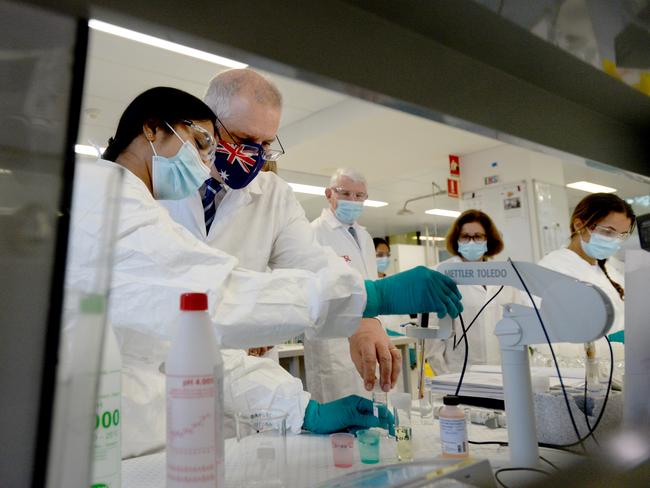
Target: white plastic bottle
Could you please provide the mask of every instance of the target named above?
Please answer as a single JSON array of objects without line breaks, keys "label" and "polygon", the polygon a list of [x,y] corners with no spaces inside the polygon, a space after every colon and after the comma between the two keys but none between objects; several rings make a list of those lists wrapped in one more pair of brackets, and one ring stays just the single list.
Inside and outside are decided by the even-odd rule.
[{"label": "white plastic bottle", "polygon": [[[93,459],[91,481],[91,488],[121,488],[121,357],[119,347],[111,324],[106,323],[98,390],[93,445]],[[104,298],[100,296],[90,296],[83,299],[81,303],[81,314],[103,313]]]},{"label": "white plastic bottle", "polygon": [[203,293],[186,293],[181,296],[181,317],[166,361],[167,415],[167,447],[166,451],[167,473],[167,488],[211,488],[223,486],[223,463],[222,400],[222,372],[221,357],[207,311],[207,295]]},{"label": "white plastic bottle", "polygon": [[439,413],[440,433],[440,437],[442,449],[442,457],[451,458],[464,458],[469,456],[468,447],[467,424],[464,410],[458,407],[460,400],[458,396],[450,395],[446,395],[443,399],[443,406]]}]

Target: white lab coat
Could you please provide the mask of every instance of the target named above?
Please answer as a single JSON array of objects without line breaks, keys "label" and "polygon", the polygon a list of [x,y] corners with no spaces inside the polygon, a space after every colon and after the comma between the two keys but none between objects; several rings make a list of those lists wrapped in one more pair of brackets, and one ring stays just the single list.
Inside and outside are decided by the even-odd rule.
[{"label": "white lab coat", "polygon": [[[614,309],[614,322],[608,334],[624,329],[624,302],[605,274],[597,264],[591,265],[576,253],[568,248],[562,248],[551,252],[539,261],[539,265],[547,268],[573,277],[582,281],[597,285],[610,299]],[[585,358],[584,346],[580,344],[561,343],[553,345],[555,352],[566,359]],[[612,265],[606,264],[607,270],[611,278],[619,284],[624,287],[624,276]],[[604,340],[600,340],[596,342],[598,358],[609,359],[608,349]],[[619,344],[613,344],[616,359],[623,359],[623,347]],[[541,352],[550,354],[547,345],[537,346]]]},{"label": "white lab coat", "polygon": [[[503,305],[510,303],[521,303],[521,295],[517,289],[510,287],[504,287],[497,297],[485,308],[467,334],[469,349],[468,364],[501,364],[500,357],[500,349],[498,339],[494,333],[497,322],[502,318]],[[463,364],[465,348],[460,322],[455,320],[455,333],[459,345],[453,351],[453,337],[448,340],[428,340],[425,349],[425,355],[430,365],[436,374],[442,374],[452,372],[460,372]],[[499,286],[459,285],[458,289],[462,295],[464,325],[468,327],[483,305],[498,292]],[[454,256],[439,264],[463,262],[461,257]],[[436,321],[435,314],[431,314]]]},{"label": "white lab coat", "polygon": [[[348,339],[313,339],[305,338],[305,362],[307,389],[315,400],[323,402],[331,401],[352,394],[367,396],[363,383],[350,356]],[[350,225],[342,224],[335,216],[329,207],[322,211],[321,216],[311,223],[320,244],[331,247],[344,263],[359,273],[365,279],[377,280],[376,256],[373,241],[366,229],[357,223],[353,224],[359,242],[358,246],[348,229]]]},{"label": "white lab coat", "polygon": [[[124,455],[131,455],[155,449],[165,437],[159,426],[165,412],[159,409],[165,376],[156,372],[167,353],[171,336],[179,315],[179,294],[189,291],[208,292],[209,312],[224,347],[243,348],[278,343],[302,333],[309,337],[346,337],[356,330],[365,304],[365,289],[361,278],[328,250],[321,250],[319,271],[288,269],[260,273],[240,268],[237,258],[203,244],[170,218],[169,213],[155,200],[141,181],[129,171],[125,171],[114,255],[110,291],[109,316],[120,341],[125,373],[123,388],[125,395],[123,414],[125,437]],[[71,288],[82,290],[93,289],[96,278],[95,263],[100,259],[98,241],[104,224],[101,201],[104,197],[96,175],[80,170],[75,187],[75,210],[72,221],[74,238],[69,247],[67,283]],[[278,374],[271,381],[265,369],[274,363],[255,358],[239,359],[244,369],[229,364],[231,356],[224,354],[226,378],[240,378],[225,387],[232,397],[232,408],[246,404],[269,405],[280,392],[292,400],[295,409],[290,413],[289,428],[299,432],[308,398],[288,374],[275,369]],[[136,439],[145,445],[130,445],[128,430],[138,424],[140,429]],[[100,160],[93,171],[98,172],[103,167],[116,167],[115,163]],[[256,243],[255,229],[242,222],[247,229],[247,238]],[[251,365],[263,361],[264,369]],[[149,385],[149,391],[143,391],[144,385]],[[240,357],[239,353],[233,352],[232,357]]]}]

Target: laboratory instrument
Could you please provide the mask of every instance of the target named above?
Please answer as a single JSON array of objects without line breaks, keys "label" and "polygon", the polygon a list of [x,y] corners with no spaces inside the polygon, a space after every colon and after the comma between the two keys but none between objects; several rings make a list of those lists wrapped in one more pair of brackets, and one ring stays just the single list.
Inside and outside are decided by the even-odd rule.
[{"label": "laboratory instrument", "polygon": [[[561,342],[583,343],[595,340],[608,332],[613,322],[613,307],[608,297],[597,287],[560,273],[526,262],[492,262],[470,263],[444,263],[438,269],[460,285],[506,285],[529,291],[535,297],[537,308],[516,304],[505,305],[502,319],[498,322],[495,331],[500,343],[511,465],[535,468],[539,466],[539,453],[536,434],[529,360],[528,345]],[[544,330],[537,315],[538,310],[547,330]]]}]

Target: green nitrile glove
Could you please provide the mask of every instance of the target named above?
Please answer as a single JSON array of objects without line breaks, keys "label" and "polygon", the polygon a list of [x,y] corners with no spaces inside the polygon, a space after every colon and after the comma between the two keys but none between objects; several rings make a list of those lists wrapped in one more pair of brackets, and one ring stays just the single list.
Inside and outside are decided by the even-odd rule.
[{"label": "green nitrile glove", "polygon": [[313,400],[309,401],[304,417],[303,428],[317,434],[326,434],[343,431],[353,428],[362,429],[376,427],[387,429],[392,436],[394,432],[394,417],[383,404],[378,407],[378,417],[373,416],[373,402],[367,399],[356,395],[351,395],[334,401],[322,404]]},{"label": "green nitrile glove", "polygon": [[607,335],[608,339],[612,342],[618,342],[624,344],[624,330],[623,330]]},{"label": "green nitrile glove", "polygon": [[365,280],[365,284],[367,295],[366,307],[363,313],[363,317],[374,317],[378,315],[391,315],[421,313],[436,312],[438,317],[442,318],[447,314],[455,318],[463,309],[461,302],[461,295],[454,281],[445,275],[422,266],[417,267],[376,281]]}]

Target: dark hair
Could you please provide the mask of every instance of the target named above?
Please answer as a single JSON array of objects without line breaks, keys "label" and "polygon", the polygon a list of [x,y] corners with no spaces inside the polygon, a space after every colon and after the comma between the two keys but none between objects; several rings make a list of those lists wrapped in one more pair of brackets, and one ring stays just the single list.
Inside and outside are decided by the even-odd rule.
[{"label": "dark hair", "polygon": [[446,237],[446,249],[453,255],[458,255],[458,241],[462,227],[466,224],[476,222],[482,225],[485,231],[487,240],[487,251],[485,254],[486,257],[491,257],[500,253],[504,249],[504,244],[500,234],[494,223],[488,215],[481,211],[473,209],[469,209],[461,214],[452,225]]},{"label": "dark hair", "polygon": [[[582,228],[589,228],[597,224],[605,218],[611,213],[622,213],[631,220],[630,232],[633,232],[636,222],[636,217],[632,208],[629,204],[616,195],[609,193],[594,193],[583,198],[576,206],[571,216],[570,227],[572,238],[580,229],[576,229],[574,223],[575,219],[579,219],[584,223]],[[623,301],[624,298],[624,289],[620,284],[611,279],[605,265],[606,259],[597,260],[598,264],[620,296]]]},{"label": "dark hair", "polygon": [[165,122],[173,125],[183,120],[208,120],[216,125],[216,116],[204,102],[192,95],[181,90],[169,87],[156,87],[145,91],[136,97],[127,107],[121,117],[114,136],[109,139],[107,147],[102,156],[106,160],[115,161],[121,152],[139,135],[143,133],[143,126],[147,125],[153,129],[158,128],[170,132]]},{"label": "dark hair", "polygon": [[374,245],[375,249],[381,244],[383,244],[387,246],[390,252],[390,246],[387,240],[379,237],[374,237],[373,240]]}]

